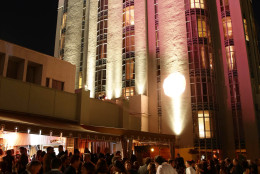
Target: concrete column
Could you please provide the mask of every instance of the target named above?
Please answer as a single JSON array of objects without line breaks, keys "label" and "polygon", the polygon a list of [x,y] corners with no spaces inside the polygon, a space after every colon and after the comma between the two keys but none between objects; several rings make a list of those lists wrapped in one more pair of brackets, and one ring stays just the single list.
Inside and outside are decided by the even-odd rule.
[{"label": "concrete column", "polygon": [[136,93],[140,95],[147,95],[147,69],[148,65],[147,56],[147,27],[146,20],[147,22],[146,13],[146,0],[135,0],[134,10],[136,11],[134,13],[135,17],[135,79]]},{"label": "concrete column", "polygon": [[107,68],[106,75],[107,79],[106,88],[106,94],[109,99],[114,98],[118,98],[121,96],[122,90],[122,18],[123,20],[122,11],[123,11],[122,6],[122,1],[120,0],[115,0],[111,1],[112,0],[108,1],[108,25],[107,46]]},{"label": "concrete column", "polygon": [[64,60],[69,62],[76,66],[76,72],[75,87],[78,88],[79,80],[79,73],[80,59],[81,43],[82,25],[83,5],[83,1],[81,0],[69,0],[68,3],[68,10],[67,14],[66,31],[65,37],[66,37],[65,41],[64,56]]},{"label": "concrete column", "polygon": [[97,15],[98,9],[98,0],[90,0],[89,3],[90,3],[89,8],[89,14],[88,29],[89,33],[88,40],[88,45],[87,64],[87,68],[86,83],[87,87],[90,91],[90,97],[93,98],[95,97],[95,77],[96,59],[96,54],[97,36],[97,19],[98,13]]},{"label": "concrete column", "polygon": [[163,0],[158,3],[159,19],[160,44],[161,70],[161,80],[162,84],[167,77],[171,74],[177,72],[181,73],[185,77],[186,81],[186,88],[183,94],[179,97],[173,99],[165,95],[162,87],[161,105],[162,103],[162,125],[161,129],[162,133],[179,135],[182,141],[181,144],[184,147],[193,147],[193,125],[191,109],[191,98],[190,89],[189,66],[187,44],[186,22],[185,17],[184,0]]}]

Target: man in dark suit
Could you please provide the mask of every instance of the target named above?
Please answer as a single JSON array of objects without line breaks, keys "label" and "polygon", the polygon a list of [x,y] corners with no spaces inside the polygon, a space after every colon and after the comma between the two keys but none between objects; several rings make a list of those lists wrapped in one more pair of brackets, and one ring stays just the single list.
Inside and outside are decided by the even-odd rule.
[{"label": "man in dark suit", "polygon": [[55,159],[52,159],[51,164],[51,171],[50,171],[45,174],[62,174],[61,170],[62,164],[61,159],[57,158],[53,158]]}]

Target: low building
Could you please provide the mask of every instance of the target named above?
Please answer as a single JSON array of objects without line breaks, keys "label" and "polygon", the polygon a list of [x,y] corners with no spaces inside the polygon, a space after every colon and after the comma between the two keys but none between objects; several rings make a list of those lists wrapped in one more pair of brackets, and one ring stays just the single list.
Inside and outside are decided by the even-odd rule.
[{"label": "low building", "polygon": [[41,53],[19,46],[2,40],[0,40],[0,75],[4,77],[20,80],[24,82],[28,82],[64,91],[74,93],[75,75],[74,77],[75,71],[75,66],[69,63]]},{"label": "low building", "polygon": [[[118,150],[122,151],[125,156],[129,156],[135,148],[137,146],[146,146],[148,150],[152,149],[161,149],[153,151],[153,155],[164,152],[166,158],[174,155],[174,146],[175,136],[145,132],[141,131],[147,131],[147,110],[143,102],[147,100],[146,96],[141,95],[126,99],[123,98],[111,100],[102,99],[94,99],[90,97],[90,92],[83,89],[78,90],[74,93],[75,66],[66,62],[4,41],[0,41],[1,64],[0,85],[0,145],[3,150],[12,149],[16,150],[22,146],[30,147],[30,154],[39,149],[45,150],[49,146],[53,146],[57,152],[58,145],[64,145],[69,152],[73,152],[73,148],[78,148],[82,153],[86,147],[93,152],[111,153]],[[137,148],[136,152],[142,156]]]}]

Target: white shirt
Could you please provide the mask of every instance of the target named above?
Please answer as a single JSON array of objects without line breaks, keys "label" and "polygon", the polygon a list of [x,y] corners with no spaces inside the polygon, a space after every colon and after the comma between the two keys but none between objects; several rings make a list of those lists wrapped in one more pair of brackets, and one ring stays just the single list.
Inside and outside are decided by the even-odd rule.
[{"label": "white shirt", "polygon": [[196,171],[192,168],[194,167],[189,167],[187,168],[186,169],[186,174],[196,174]]},{"label": "white shirt", "polygon": [[158,166],[156,174],[178,174],[176,170],[169,164],[165,162],[163,163],[161,163],[163,164]]}]

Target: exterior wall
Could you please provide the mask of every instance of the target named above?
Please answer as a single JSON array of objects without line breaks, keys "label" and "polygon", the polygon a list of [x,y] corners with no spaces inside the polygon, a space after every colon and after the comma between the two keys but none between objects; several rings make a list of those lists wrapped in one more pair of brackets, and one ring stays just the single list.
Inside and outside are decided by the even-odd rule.
[{"label": "exterior wall", "polygon": [[107,96],[109,99],[113,98],[117,98],[121,97],[122,91],[122,22],[123,24],[122,19],[123,19],[122,14],[122,1],[120,0],[116,0],[112,1],[108,1],[108,21],[109,19],[108,26],[107,47],[107,65],[106,78],[107,76],[106,91]]},{"label": "exterior wall", "polygon": [[90,90],[90,97],[93,98],[94,98],[95,94],[95,72],[96,58],[96,54],[97,36],[97,17],[98,5],[98,1],[96,0],[90,0],[89,10],[88,29],[89,33],[88,34],[88,44],[87,63],[87,70],[86,81],[87,89]]},{"label": "exterior wall", "polygon": [[24,60],[24,66],[21,73],[19,74],[22,74],[21,80],[25,82],[26,80],[27,65],[29,61],[32,62],[42,65],[42,72],[41,81],[39,84],[43,86],[46,86],[46,78],[57,80],[63,82],[64,82],[64,91],[74,93],[74,87],[75,79],[74,75],[75,71],[75,66],[67,62],[57,59],[53,57],[36,52],[16,45],[3,41],[0,40],[0,52],[5,54],[5,60],[3,76],[6,77],[6,74],[8,66],[8,59],[11,57],[16,57],[20,59]]},{"label": "exterior wall", "polygon": [[147,78],[147,29],[146,20],[147,22],[146,13],[146,0],[135,0],[135,6],[134,4],[135,12],[134,10],[135,16],[135,79],[136,93],[139,95],[147,95],[147,83],[148,85]]},{"label": "exterior wall", "polygon": [[260,146],[258,138],[251,139],[253,133],[255,137],[259,137],[257,129],[255,111],[252,90],[252,85],[251,81],[249,65],[245,40],[244,30],[243,23],[243,18],[241,12],[240,0],[234,0],[230,5],[230,9],[232,21],[233,29],[234,40],[236,49],[238,74],[240,87],[241,106],[242,112],[242,117],[245,135],[246,148],[248,156],[252,158],[256,158],[260,155],[259,150]]},{"label": "exterior wall", "polygon": [[[256,115],[254,106],[253,92],[253,88],[251,80],[250,73],[254,69],[250,69],[249,63],[250,57],[248,57],[246,45],[244,29],[243,22],[243,18],[241,12],[242,11],[239,0],[235,0],[233,1],[229,1],[229,6],[231,19],[232,23],[233,37],[235,49],[235,53],[237,69],[238,78],[239,90],[241,105],[241,109],[242,117],[239,119],[242,119],[242,126],[245,142],[245,148],[248,157],[253,159],[259,156],[259,138],[257,127]],[[224,40],[224,36],[222,20],[220,6],[220,1],[218,0],[216,1],[218,9],[219,25],[221,40],[223,63],[227,96],[228,96],[227,101],[228,112],[229,112],[226,124],[232,128],[234,123],[231,121],[232,117],[231,111],[232,109],[231,102],[231,98],[229,90],[228,65],[226,55]],[[227,145],[229,153],[236,150],[240,151],[240,149],[236,149],[234,142],[235,141],[229,140],[235,136],[230,134],[231,130],[227,136],[230,137],[228,141]],[[252,134],[254,138],[252,140]],[[223,145],[223,150],[225,147]],[[238,128],[241,129],[241,127]]]},{"label": "exterior wall", "polygon": [[134,120],[140,120],[142,124],[138,125],[139,122],[137,121],[136,124],[141,130],[142,131],[148,132],[149,128],[148,130],[148,97],[144,95],[135,95],[137,96],[130,97],[129,102],[129,112],[130,122],[132,119]]},{"label": "exterior wall", "polygon": [[129,114],[129,102],[123,99],[121,104],[111,103],[111,102],[94,99],[89,98],[89,91],[82,91],[76,94],[69,93],[52,89],[29,83],[22,82],[17,80],[0,77],[0,110],[37,115],[56,118],[74,121],[87,125],[110,127],[121,128],[132,130],[141,130],[141,118],[133,114]]},{"label": "exterior wall", "polygon": [[[185,76],[186,82],[186,89],[182,95],[179,104],[179,108],[174,108],[174,101],[170,98],[163,94],[162,95],[162,133],[170,134],[174,134],[179,136],[179,141],[177,145],[181,147],[185,146],[188,147],[193,147],[192,128],[191,106],[189,80],[188,60],[187,49],[186,27],[185,16],[184,1],[174,0],[165,0],[159,2],[158,6],[160,27],[160,41],[161,71],[162,83],[169,74],[176,72],[179,72]],[[174,110],[179,112],[174,112]]]},{"label": "exterior wall", "polygon": [[67,16],[65,40],[64,56],[64,60],[67,61],[76,66],[75,84],[75,88],[78,88],[79,80],[79,75],[80,57],[81,45],[82,25],[82,17],[83,13],[82,12],[83,6],[83,2],[80,0],[69,0],[68,3],[68,9]]},{"label": "exterior wall", "polygon": [[231,158],[235,158],[234,141],[233,134],[234,136],[232,118],[229,116],[232,115],[230,104],[230,100],[228,100],[228,95],[230,95],[229,91],[226,90],[228,86],[226,86],[224,73],[228,68],[223,66],[225,64],[222,62],[226,60],[222,59],[222,54],[221,47],[223,42],[219,36],[222,31],[223,34],[223,29],[219,31],[219,25],[222,25],[222,21],[218,19],[218,12],[217,5],[216,1],[208,1],[208,10],[211,21],[210,22],[212,42],[214,43],[214,47],[213,54],[215,58],[215,63],[214,61],[215,69],[214,67],[216,78],[215,82],[216,95],[216,99],[218,103],[219,108],[216,112],[216,117],[218,124],[217,130],[220,135],[227,135],[225,136],[218,136],[217,142],[222,150],[223,157],[227,156]]},{"label": "exterior wall", "polygon": [[77,115],[77,95],[75,94],[59,91],[36,85],[30,83],[26,83],[12,79],[8,79],[0,76],[0,109],[3,110],[19,112],[46,116],[64,119],[71,120],[78,120]]}]

